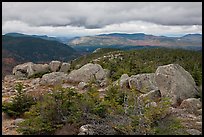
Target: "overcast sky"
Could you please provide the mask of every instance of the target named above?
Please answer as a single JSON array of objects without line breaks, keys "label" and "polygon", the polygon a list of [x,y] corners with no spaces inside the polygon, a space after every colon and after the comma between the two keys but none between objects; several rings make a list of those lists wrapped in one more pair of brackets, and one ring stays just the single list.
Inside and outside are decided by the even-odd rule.
[{"label": "overcast sky", "polygon": [[202,33],[202,2],[169,2],[171,3],[163,2],[120,2],[118,3],[104,2],[38,2],[2,2],[2,33],[15,32],[30,34],[43,34],[51,36],[77,36],[92,35],[104,33],[112,33],[116,32],[127,33],[143,33],[157,35],[175,36],[190,33]]}]

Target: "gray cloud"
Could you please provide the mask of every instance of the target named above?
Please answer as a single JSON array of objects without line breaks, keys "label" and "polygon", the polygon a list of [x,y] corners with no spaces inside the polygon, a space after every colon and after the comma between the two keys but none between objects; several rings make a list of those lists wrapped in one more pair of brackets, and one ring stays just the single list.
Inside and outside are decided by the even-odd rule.
[{"label": "gray cloud", "polygon": [[80,27],[84,27],[90,29],[102,28],[106,26],[114,24],[118,24],[133,21],[142,21],[146,22],[155,23],[159,25],[169,25],[167,26],[176,25],[202,25],[202,2],[191,2],[193,3],[185,2],[173,2],[169,3],[165,2],[156,3],[146,2],[147,3],[139,2],[116,3],[96,2],[85,3],[81,2],[67,2],[65,3],[61,2],[57,3],[53,2],[41,2],[37,3],[33,2],[2,2],[2,20],[3,26],[6,22],[19,21],[25,23],[31,26],[66,26],[68,25]]}]

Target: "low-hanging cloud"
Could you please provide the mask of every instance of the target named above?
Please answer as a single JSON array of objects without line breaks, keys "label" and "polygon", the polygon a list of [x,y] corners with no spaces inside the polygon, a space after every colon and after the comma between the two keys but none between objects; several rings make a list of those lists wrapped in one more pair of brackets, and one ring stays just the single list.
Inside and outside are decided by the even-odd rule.
[{"label": "low-hanging cloud", "polygon": [[185,2],[172,2],[168,3],[156,2],[153,3],[149,2],[128,2],[124,3],[90,2],[52,2],[7,2],[2,2],[2,20],[3,26],[6,22],[19,21],[25,23],[31,26],[50,26],[55,27],[71,25],[70,26],[84,27],[88,29],[92,29],[101,28],[114,24],[119,24],[127,22],[136,21],[141,21],[153,23],[160,25],[165,25],[169,26],[176,25],[202,25],[202,2],[191,2],[193,3]]}]

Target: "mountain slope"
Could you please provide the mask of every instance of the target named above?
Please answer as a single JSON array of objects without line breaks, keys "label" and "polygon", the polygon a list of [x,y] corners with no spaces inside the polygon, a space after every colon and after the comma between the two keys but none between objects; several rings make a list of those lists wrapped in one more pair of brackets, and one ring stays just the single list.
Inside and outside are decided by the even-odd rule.
[{"label": "mountain slope", "polygon": [[200,34],[189,34],[182,37],[169,37],[161,36],[147,35],[143,33],[128,34],[124,33],[113,33],[109,34],[104,34],[93,36],[87,36],[74,39],[68,42],[68,45],[75,46],[108,46],[112,45],[129,46],[155,46],[174,47],[187,47],[191,46],[196,47],[201,47],[202,45],[202,35]]},{"label": "mountain slope", "polygon": [[56,60],[67,61],[75,58],[79,56],[79,55],[74,49],[69,46],[56,41],[45,40],[40,38],[36,38],[28,36],[24,36],[22,35],[18,37],[14,36],[7,36],[3,35],[2,38],[2,63],[3,61],[2,72],[4,76],[4,73],[8,74],[16,64],[30,61],[35,62],[47,62],[52,60]]},{"label": "mountain slope", "polygon": [[147,49],[131,50],[127,51],[106,49],[99,49],[92,53],[78,58],[73,61],[72,61],[71,65],[73,69],[75,69],[88,63],[95,63],[99,64],[104,68],[110,70],[110,78],[114,81],[118,79],[119,79],[122,74],[134,75],[142,73],[151,73],[155,72],[157,67],[160,66],[173,63],[174,64],[178,64],[180,65],[188,71],[192,75],[195,80],[197,85],[203,84],[202,83],[202,51],[195,51],[179,49],[161,48],[155,48],[153,49],[149,48],[151,49]]}]

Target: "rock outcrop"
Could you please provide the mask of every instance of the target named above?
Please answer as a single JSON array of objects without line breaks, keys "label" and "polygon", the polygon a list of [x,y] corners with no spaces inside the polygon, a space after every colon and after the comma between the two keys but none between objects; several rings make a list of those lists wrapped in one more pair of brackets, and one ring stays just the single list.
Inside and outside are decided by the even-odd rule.
[{"label": "rock outcrop", "polygon": [[63,62],[59,71],[62,72],[66,73],[70,70],[71,64],[67,63],[64,62],[64,64]]},{"label": "rock outcrop", "polygon": [[129,79],[129,84],[130,88],[134,88],[144,93],[147,93],[152,90],[158,89],[155,81],[155,74],[153,73],[146,73],[148,74],[144,74],[132,75]]},{"label": "rock outcrop", "polygon": [[139,99],[140,98],[143,99],[148,99],[152,101],[158,102],[161,98],[161,94],[160,90],[151,90],[151,91],[145,94],[140,95]]},{"label": "rock outcrop", "polygon": [[13,74],[18,78],[25,77],[29,77],[35,74],[40,73],[44,73],[49,72],[49,65],[47,64],[35,64],[31,62],[26,63],[22,64],[21,64],[14,67],[13,70]]},{"label": "rock outcrop", "polygon": [[43,75],[40,81],[40,84],[43,85],[54,85],[61,84],[65,81],[67,80],[67,74],[63,72],[54,72],[47,74]]},{"label": "rock outcrop", "polygon": [[106,75],[106,74],[103,68],[98,64],[95,64],[89,63],[83,66],[79,69],[71,71],[71,72],[68,76],[68,81],[73,83],[86,82],[93,81],[91,80],[101,83],[104,79],[105,81]]},{"label": "rock outcrop", "polygon": [[61,62],[59,61],[51,61],[49,64],[50,69],[52,72],[56,72],[60,70],[61,64]]},{"label": "rock outcrop", "polygon": [[182,101],[183,100],[189,98],[194,97],[199,94],[194,80],[190,74],[189,72],[185,71],[186,70],[179,65],[177,64],[168,64],[170,65],[160,66],[158,67],[155,73],[155,80],[158,87],[161,92],[162,96],[165,96],[170,98],[172,103],[174,106],[178,106]]},{"label": "rock outcrop", "polygon": [[129,76],[127,74],[123,74],[120,78],[119,80],[119,84],[121,88],[129,88],[129,81],[128,83],[129,79]]},{"label": "rock outcrop", "polygon": [[183,100],[181,104],[180,103],[180,108],[187,110],[189,113],[199,113],[197,111],[202,108],[202,104],[200,100],[195,98],[189,98],[184,100]]},{"label": "rock outcrop", "polygon": [[28,73],[27,75],[28,71],[29,70],[30,70],[32,65],[34,64],[31,62],[26,62],[28,63],[20,64],[18,65],[13,68],[13,72],[12,73],[18,78],[23,77],[27,77]]}]

